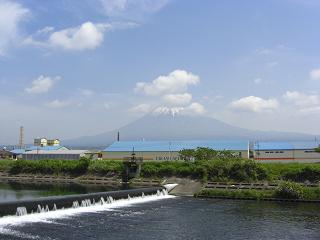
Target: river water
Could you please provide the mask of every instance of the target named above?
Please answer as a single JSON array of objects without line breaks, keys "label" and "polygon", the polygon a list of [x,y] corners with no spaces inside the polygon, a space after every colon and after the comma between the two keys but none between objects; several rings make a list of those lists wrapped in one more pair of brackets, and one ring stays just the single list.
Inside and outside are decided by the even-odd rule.
[{"label": "river water", "polygon": [[26,216],[20,217],[21,222],[18,217],[0,218],[0,239],[75,239],[79,240],[86,239],[139,239],[143,240],[158,239],[216,239],[220,240],[229,239],[291,239],[320,239],[320,205],[314,204],[266,202],[227,200],[209,200],[180,197],[164,196],[166,197],[155,197],[141,201],[133,202],[128,201],[105,209],[91,208],[79,210],[65,210],[47,213],[43,213],[43,217]]}]

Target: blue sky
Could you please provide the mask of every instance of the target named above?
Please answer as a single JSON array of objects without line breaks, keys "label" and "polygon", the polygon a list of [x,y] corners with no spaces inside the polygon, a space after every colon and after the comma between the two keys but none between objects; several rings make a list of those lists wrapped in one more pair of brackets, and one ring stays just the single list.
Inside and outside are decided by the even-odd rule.
[{"label": "blue sky", "polygon": [[51,1],[30,0],[0,0],[0,105],[1,109],[0,128],[0,144],[18,142],[18,130],[20,125],[24,125],[27,140],[40,136],[67,138],[100,133],[126,124],[150,112],[163,112],[210,116],[237,126],[253,129],[290,131],[320,134],[320,34],[319,30],[320,16],[320,2],[316,0],[268,0],[264,1],[246,0],[213,1],[209,0],[60,0]]}]

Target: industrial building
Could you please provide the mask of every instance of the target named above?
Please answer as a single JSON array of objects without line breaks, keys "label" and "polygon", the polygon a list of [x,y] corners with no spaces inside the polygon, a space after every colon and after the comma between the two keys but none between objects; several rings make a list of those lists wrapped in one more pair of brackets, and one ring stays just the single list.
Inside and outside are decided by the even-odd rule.
[{"label": "industrial building", "polygon": [[82,157],[89,157],[91,153],[89,151],[85,150],[36,150],[31,150],[33,151],[28,151],[22,154],[22,159],[27,160],[37,160],[46,159],[65,160],[78,160]]},{"label": "industrial building", "polygon": [[253,151],[254,159],[259,161],[266,162],[306,162],[304,163],[320,162],[320,153],[315,151],[315,148],[319,147],[318,143],[314,141],[306,141],[304,142],[258,142],[254,143],[254,147]]},{"label": "industrial building", "polygon": [[195,149],[198,147],[204,147],[216,150],[229,150],[236,154],[240,157],[248,159],[252,159],[261,162],[303,162],[307,163],[312,162],[320,162],[320,153],[314,150],[320,145],[316,141],[296,142],[260,142],[238,141],[117,141],[112,144],[103,151],[103,158],[108,159],[121,160],[131,156],[132,152],[134,151],[136,157],[143,158],[143,160],[167,161],[170,160],[180,160],[179,151],[185,149]]},{"label": "industrial building", "polygon": [[52,151],[65,150],[69,150],[69,149],[63,146],[42,146],[44,147],[38,146],[30,146],[23,149],[20,148],[11,150],[12,156],[13,159],[17,159],[22,158],[22,155],[27,152],[32,151]]},{"label": "industrial building", "polygon": [[180,160],[179,151],[186,149],[195,149],[199,147],[203,147],[210,148],[216,150],[229,150],[235,153],[240,157],[245,158],[249,158],[248,145],[248,141],[118,141],[107,147],[103,152],[103,159],[109,159],[122,160],[123,158],[130,157],[133,151],[135,152],[135,156],[140,158],[140,156],[144,160],[154,160],[159,161],[176,160]]}]

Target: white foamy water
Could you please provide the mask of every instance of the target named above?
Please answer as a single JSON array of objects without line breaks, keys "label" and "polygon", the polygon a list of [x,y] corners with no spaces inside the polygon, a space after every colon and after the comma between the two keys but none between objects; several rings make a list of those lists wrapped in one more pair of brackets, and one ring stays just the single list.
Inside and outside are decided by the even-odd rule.
[{"label": "white foamy water", "polygon": [[116,208],[127,207],[132,205],[137,204],[153,201],[158,201],[160,200],[174,198],[175,196],[170,195],[166,195],[160,194],[162,195],[151,195],[135,197],[132,197],[128,199],[123,199],[115,200],[114,202],[101,204],[101,202],[96,203],[91,206],[82,207],[76,208],[72,208],[60,209],[53,211],[38,213],[29,214],[21,216],[7,216],[0,218],[0,233],[7,234],[9,230],[10,226],[25,225],[23,224],[40,222],[49,223],[54,223],[53,219],[61,219],[70,217],[84,213],[91,213],[105,211],[111,211]]}]

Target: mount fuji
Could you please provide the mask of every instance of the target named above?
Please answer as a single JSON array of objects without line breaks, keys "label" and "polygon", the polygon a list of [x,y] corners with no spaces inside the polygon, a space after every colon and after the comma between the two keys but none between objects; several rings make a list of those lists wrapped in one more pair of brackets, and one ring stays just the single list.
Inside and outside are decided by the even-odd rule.
[{"label": "mount fuji", "polygon": [[210,140],[262,140],[273,140],[278,141],[283,140],[309,140],[314,139],[314,136],[300,133],[269,131],[264,131],[252,130],[236,127],[210,117],[199,115],[195,116],[179,114],[173,114],[167,112],[158,114],[151,113],[127,125],[111,131],[92,136],[84,136],[79,138],[62,141],[66,146],[78,146],[97,147],[106,146],[117,140],[117,134],[120,133],[120,140]]}]

